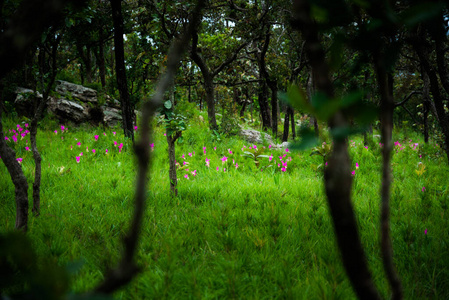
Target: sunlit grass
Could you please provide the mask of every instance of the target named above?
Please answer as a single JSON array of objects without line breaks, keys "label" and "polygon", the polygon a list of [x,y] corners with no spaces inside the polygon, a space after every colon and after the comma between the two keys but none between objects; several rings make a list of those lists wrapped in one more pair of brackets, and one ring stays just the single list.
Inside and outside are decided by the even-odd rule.
[{"label": "sunlit grass", "polygon": [[[244,298],[344,299],[355,298],[339,258],[324,192],[322,171],[319,166],[324,161],[318,156],[310,156],[310,151],[300,152],[266,149],[278,161],[269,167],[268,159],[261,160],[262,172],[251,159],[242,157],[242,148],[252,145],[236,138],[215,138],[206,131],[204,123],[193,123],[184,134],[184,143],[176,146],[176,159],[181,164],[185,161],[189,164],[178,172],[179,197],[174,198],[169,195],[168,160],[166,141],[161,127],[156,127],[152,169],[149,175],[148,198],[138,260],[144,271],[127,287],[116,293],[116,299],[177,298]],[[126,231],[132,210],[136,166],[131,143],[123,137],[121,130],[70,126],[63,132],[58,124],[46,121],[38,134],[38,146],[42,155],[42,212],[39,218],[30,215],[28,234],[39,254],[51,258],[62,266],[79,264],[72,275],[72,289],[76,292],[86,291],[95,286],[118,260],[121,248],[121,238]],[[417,136],[403,138],[399,131],[394,138],[402,144],[395,147],[392,165],[393,177],[391,208],[391,228],[396,266],[403,281],[406,299],[449,298],[448,208],[447,166],[440,148],[434,145],[414,149],[413,143],[423,143]],[[353,200],[367,257],[377,285],[386,297],[388,291],[379,250],[379,202],[381,159],[378,141],[366,149],[360,137],[353,137],[350,149],[354,174]],[[14,229],[14,188],[4,165],[0,162],[0,227],[3,232]],[[25,150],[27,138],[11,144],[15,149],[31,187],[34,165],[31,152]],[[277,165],[284,154],[291,158],[285,173]],[[5,129],[15,129],[16,120],[5,120]],[[425,165],[425,172],[419,176],[416,172],[419,161]],[[205,158],[210,159],[210,167],[206,165]]]}]

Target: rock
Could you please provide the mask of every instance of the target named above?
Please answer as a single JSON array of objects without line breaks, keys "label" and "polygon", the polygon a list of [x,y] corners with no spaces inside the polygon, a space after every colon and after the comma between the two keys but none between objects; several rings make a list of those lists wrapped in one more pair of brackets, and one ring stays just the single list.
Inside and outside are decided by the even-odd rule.
[{"label": "rock", "polygon": [[[241,130],[239,133],[239,135],[247,141],[251,143],[263,143],[262,137],[262,133],[258,131],[254,130]],[[273,142],[271,136],[265,133],[263,133],[264,135],[264,140],[269,143],[271,144]]]},{"label": "rock", "polygon": [[110,127],[113,127],[122,122],[121,110],[115,108],[107,107],[103,107],[104,119],[104,124],[105,124]]},{"label": "rock", "polygon": [[16,90],[17,95],[15,101],[14,101],[16,112],[21,116],[25,116],[31,119],[34,115],[34,106],[37,99],[42,100],[43,98],[42,94],[38,92],[36,95],[35,91],[26,88],[18,87]]},{"label": "rock", "polygon": [[71,98],[76,99],[83,102],[89,102],[93,104],[98,104],[97,93],[94,89],[88,88],[83,86],[60,80],[58,80],[56,85],[55,91],[65,98]]},{"label": "rock", "polygon": [[48,109],[50,111],[59,119],[62,121],[69,120],[79,124],[85,122],[89,120],[89,113],[85,107],[75,102],[64,99],[51,98],[49,102]]},{"label": "rock", "polygon": [[288,142],[284,142],[281,144],[274,145],[271,147],[276,148],[288,148],[289,143]]}]

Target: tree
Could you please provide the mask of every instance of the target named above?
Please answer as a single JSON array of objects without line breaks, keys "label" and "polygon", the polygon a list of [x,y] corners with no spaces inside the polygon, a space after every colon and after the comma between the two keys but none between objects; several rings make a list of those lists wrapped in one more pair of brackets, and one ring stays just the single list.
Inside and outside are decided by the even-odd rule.
[{"label": "tree", "polygon": [[120,95],[120,100],[122,112],[123,126],[124,133],[126,137],[131,138],[134,142],[133,119],[133,109],[130,102],[127,82],[125,60],[123,37],[124,33],[121,0],[110,0],[112,12],[114,27],[115,61],[116,59],[116,71],[117,83]]}]

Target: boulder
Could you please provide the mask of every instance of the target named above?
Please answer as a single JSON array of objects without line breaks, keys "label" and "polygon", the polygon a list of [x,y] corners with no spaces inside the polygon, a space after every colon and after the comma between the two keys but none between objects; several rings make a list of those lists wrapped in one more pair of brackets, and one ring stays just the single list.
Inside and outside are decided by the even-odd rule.
[{"label": "boulder", "polygon": [[56,86],[55,91],[65,98],[72,98],[84,102],[88,102],[94,104],[98,104],[97,92],[93,89],[85,87],[81,85],[71,83],[66,81],[58,80]]},{"label": "boulder", "polygon": [[113,127],[122,122],[122,119],[121,110],[115,108],[109,107],[103,107],[104,119],[104,124],[110,127]]},{"label": "boulder", "polygon": [[73,101],[70,101],[66,99],[59,99],[51,97],[48,106],[48,110],[52,112],[58,119],[62,121],[69,120],[79,124],[84,122],[89,121],[89,114],[87,109],[83,106]]},{"label": "boulder", "polygon": [[25,116],[31,119],[34,115],[34,109],[35,103],[37,99],[42,100],[43,98],[42,94],[41,94],[30,89],[19,87],[16,90],[17,96],[16,94],[16,98],[14,102],[16,111],[20,116]]},{"label": "boulder", "polygon": [[261,132],[254,130],[249,129],[245,130],[241,130],[238,134],[248,142],[253,143],[263,143],[262,134],[264,135],[264,140],[269,143],[273,143],[272,138],[271,136],[265,133],[261,133]]}]

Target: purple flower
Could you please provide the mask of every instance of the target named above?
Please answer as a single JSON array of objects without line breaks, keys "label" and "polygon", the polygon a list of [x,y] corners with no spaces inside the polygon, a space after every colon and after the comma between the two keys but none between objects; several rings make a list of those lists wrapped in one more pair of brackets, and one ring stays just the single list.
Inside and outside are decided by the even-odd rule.
[{"label": "purple flower", "polygon": [[425,234],[426,236],[428,231],[427,229],[427,227],[424,232]]}]

